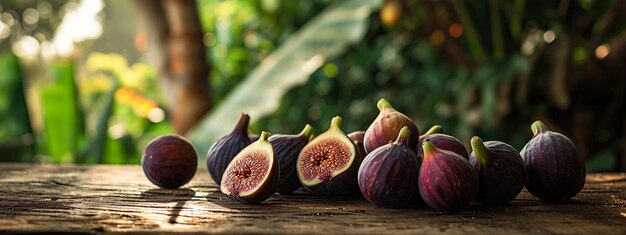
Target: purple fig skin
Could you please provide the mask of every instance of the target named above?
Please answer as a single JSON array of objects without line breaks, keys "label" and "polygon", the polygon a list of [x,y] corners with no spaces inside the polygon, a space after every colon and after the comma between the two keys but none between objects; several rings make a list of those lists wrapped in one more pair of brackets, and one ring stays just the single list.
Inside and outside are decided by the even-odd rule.
[{"label": "purple fig skin", "polygon": [[154,184],[162,188],[173,189],[180,187],[190,181],[196,173],[198,157],[194,148],[191,143],[182,136],[174,135],[164,135],[156,138],[149,143],[145,148],[142,157],[141,162],[143,170],[147,178]]},{"label": "purple fig skin", "polygon": [[411,133],[411,146],[416,146],[419,139],[419,132],[417,127],[410,118],[394,109],[389,102],[384,99],[380,99],[377,106],[380,111],[379,115],[377,117],[367,129],[364,136],[364,146],[366,153],[369,153],[381,146],[388,144],[396,139],[401,128],[407,126]]},{"label": "purple fig skin", "polygon": [[475,171],[466,159],[459,155],[453,152],[439,149],[435,146],[426,138],[424,144],[425,157],[420,168],[419,177],[419,191],[422,198],[430,207],[438,210],[449,211],[458,211],[462,210],[471,202],[478,190],[478,178]]},{"label": "purple fig skin", "polygon": [[207,157],[207,168],[210,175],[214,182],[219,186],[221,182],[223,174],[229,164],[238,153],[251,143],[247,133],[250,117],[246,114],[242,113],[235,127],[231,133],[223,137],[214,143],[208,152]]},{"label": "purple fig skin", "polygon": [[[259,204],[267,199],[274,193],[280,174],[277,160],[274,153],[272,145],[268,140],[269,132],[262,131],[259,140],[249,145],[236,155],[226,169],[220,187],[221,192],[225,194],[233,200],[246,204]],[[236,165],[239,163],[254,163],[254,157],[264,157],[269,158],[268,165],[265,170],[269,171],[266,179],[256,183],[261,184],[253,193],[243,196],[241,192],[233,191],[233,189],[241,190],[245,192],[249,190],[246,186],[253,187],[257,185],[244,185],[248,176],[255,174],[254,170],[264,164],[253,164],[253,166],[246,166]],[[245,179],[242,180],[242,174]]]},{"label": "purple fig skin", "polygon": [[[467,150],[461,141],[454,137],[449,135],[443,134],[431,134],[426,137],[434,144],[434,145],[441,149],[454,152],[458,154],[467,160],[469,157]],[[420,160],[424,158],[424,154],[422,145],[423,141],[422,139],[417,146],[417,153]]]},{"label": "purple fig skin", "polygon": [[260,136],[255,134],[251,134],[249,135],[248,136],[248,137],[251,143],[254,142],[256,142],[260,137]]},{"label": "purple fig skin", "polygon": [[347,135],[353,142],[357,148],[358,162],[359,165],[367,155],[363,143],[365,132],[366,131],[356,131]]},{"label": "purple fig skin", "polygon": [[479,189],[474,199],[482,204],[491,205],[500,205],[508,203],[516,198],[524,187],[526,176],[525,166],[521,157],[517,150],[511,146],[503,142],[497,141],[487,141],[483,143],[479,137],[474,136],[471,141],[473,151],[470,155],[469,162],[474,168],[477,174],[479,181]]},{"label": "purple fig skin", "polygon": [[[329,129],[312,140],[303,148],[298,157],[296,165],[299,180],[303,187],[309,191],[317,195],[326,196],[348,194],[353,194],[359,191],[357,176],[359,167],[355,145],[340,128],[342,120],[339,116],[333,118]],[[346,158],[346,162],[337,163],[339,159],[339,154]],[[309,178],[312,174],[315,178]],[[346,164],[341,166],[340,163]],[[338,167],[338,169],[332,169]]]},{"label": "purple fig skin", "polygon": [[309,138],[313,131],[313,127],[307,124],[301,133],[294,135],[273,135],[268,139],[273,146],[280,170],[280,175],[276,191],[281,194],[290,194],[301,187],[297,174],[296,164],[299,153],[309,141]]},{"label": "purple fig skin", "polygon": [[563,135],[555,132],[549,131],[541,121],[537,121],[530,126],[533,131],[534,136],[524,147],[521,152],[525,165],[527,178],[526,187],[530,193],[544,201],[549,202],[559,202],[566,201],[578,194],[584,186],[586,177],[585,165],[584,161],[580,156],[573,142]]},{"label": "purple fig skin", "polygon": [[358,174],[358,180],[360,189],[364,197],[371,203],[379,207],[390,208],[399,208],[404,206],[415,199],[420,194],[417,187],[418,182],[420,163],[415,153],[409,144],[410,132],[407,126],[402,128],[396,141],[380,147],[371,152],[361,165]]}]

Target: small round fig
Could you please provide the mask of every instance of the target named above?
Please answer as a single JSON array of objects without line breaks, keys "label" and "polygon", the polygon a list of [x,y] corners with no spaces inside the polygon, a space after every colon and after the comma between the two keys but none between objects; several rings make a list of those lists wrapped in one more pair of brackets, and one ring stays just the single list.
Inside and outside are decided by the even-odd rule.
[{"label": "small round fig", "polygon": [[359,161],[360,163],[365,158],[367,154],[364,147],[363,143],[365,132],[366,131],[356,131],[347,135],[353,142],[355,144]]},{"label": "small round fig", "polygon": [[526,187],[530,193],[544,201],[549,202],[557,202],[566,201],[580,192],[584,186],[586,177],[585,166],[584,160],[580,156],[573,142],[562,134],[550,131],[541,121],[536,121],[531,126],[534,136],[524,147],[521,152],[525,165],[527,178]]},{"label": "small round fig", "polygon": [[365,159],[359,168],[358,179],[360,189],[364,197],[373,204],[380,207],[391,208],[398,208],[403,206],[416,199],[419,194],[417,186],[418,182],[420,163],[410,144],[410,132],[408,127],[403,127],[400,132],[396,141],[380,147],[371,152]]},{"label": "small round fig", "polygon": [[457,211],[464,209],[473,199],[478,189],[478,179],[475,171],[466,159],[454,152],[439,149],[425,138],[423,147],[425,155],[419,173],[419,190],[423,200],[431,207],[438,210]]},{"label": "small round fig", "polygon": [[147,178],[154,184],[162,188],[173,189],[177,188],[185,184],[191,180],[195,174],[197,169],[197,155],[195,150],[191,143],[183,137],[178,135],[162,135],[151,141],[145,148],[141,160],[143,170]]},{"label": "small round fig", "polygon": [[337,116],[332,119],[329,129],[312,140],[303,148],[298,157],[296,166],[299,179],[303,187],[313,193],[320,195],[334,195],[358,192],[358,187],[357,176],[359,165],[358,165],[356,149],[355,145],[340,128],[342,118]]},{"label": "small round fig", "polygon": [[231,133],[221,138],[212,145],[207,155],[207,168],[210,175],[214,182],[219,186],[221,182],[223,174],[226,168],[235,156],[243,149],[251,143],[247,133],[250,117],[246,114],[242,113],[235,127]]},{"label": "small round fig", "polygon": [[422,145],[425,138],[428,138],[437,148],[445,150],[454,152],[460,155],[466,159],[470,158],[469,157],[468,152],[463,143],[459,140],[453,136],[442,134],[443,128],[439,125],[435,125],[427,132],[419,137],[420,139],[416,147],[416,152],[420,160],[422,160],[424,156]]},{"label": "small round fig", "polygon": [[515,199],[524,187],[526,176],[524,164],[520,155],[516,149],[506,143],[498,141],[491,141],[483,142],[479,137],[474,136],[471,141],[473,152],[470,154],[469,161],[476,171],[479,181],[479,188],[475,198],[478,202],[489,205],[496,205],[505,204]]},{"label": "small round fig", "polygon": [[367,129],[364,136],[364,146],[366,153],[369,153],[381,146],[388,144],[396,139],[401,128],[407,126],[411,133],[411,146],[416,146],[419,139],[419,133],[417,127],[410,118],[394,109],[389,102],[384,99],[380,99],[377,104],[377,108],[381,111],[377,117]]},{"label": "small round fig", "polygon": [[248,137],[251,143],[254,142],[256,142],[260,137],[259,135],[255,134],[249,134]]},{"label": "small round fig", "polygon": [[236,155],[225,170],[220,187],[222,193],[234,200],[246,204],[258,204],[270,197],[274,193],[279,177],[279,169],[272,145],[268,140],[269,132],[262,131],[259,140],[249,145]]},{"label": "small round fig", "polygon": [[300,134],[294,135],[272,135],[269,140],[274,149],[276,157],[279,163],[280,175],[278,184],[275,191],[282,194],[289,194],[301,187],[301,185],[297,175],[296,164],[299,153],[309,141],[310,136],[313,131],[313,127],[307,124]]}]

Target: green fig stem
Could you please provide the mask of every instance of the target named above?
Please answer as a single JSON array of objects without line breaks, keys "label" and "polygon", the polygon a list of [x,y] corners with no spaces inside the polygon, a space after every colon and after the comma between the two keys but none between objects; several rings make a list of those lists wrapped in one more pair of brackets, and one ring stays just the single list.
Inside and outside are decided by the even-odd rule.
[{"label": "green fig stem", "polygon": [[403,144],[406,146],[410,146],[410,131],[408,127],[406,126],[404,126],[400,131],[396,140],[395,139],[395,144]]},{"label": "green fig stem", "polygon": [[308,139],[309,139],[313,132],[314,132],[314,128],[311,125],[307,124],[303,130],[298,135],[302,136]]},{"label": "green fig stem", "polygon": [[434,152],[438,151],[438,149],[429,139],[425,139],[423,143],[424,158],[427,158],[431,156]]},{"label": "green fig stem", "polygon": [[342,122],[342,118],[339,116],[335,116],[331,121],[330,128],[335,128],[340,129],[341,127]]},{"label": "green fig stem", "polygon": [[480,162],[484,164],[487,160],[489,157],[489,151],[484,144],[482,140],[482,139],[477,136],[473,136],[471,140],[471,146],[475,156]]},{"label": "green fig stem", "polygon": [[378,101],[377,106],[377,108],[381,111],[383,111],[385,109],[394,109],[390,103],[386,100],[383,98],[382,98]]},{"label": "green fig stem", "polygon": [[546,125],[542,122],[540,120],[536,120],[531,126],[531,130],[532,130],[534,135],[538,135],[540,133],[544,133],[542,132],[548,131],[548,129]]},{"label": "green fig stem", "polygon": [[442,133],[443,131],[443,129],[441,125],[435,125],[431,127],[424,135],[428,135],[438,133]]},{"label": "green fig stem", "polygon": [[234,129],[233,129],[232,133],[240,133],[246,135],[247,135],[248,128],[250,119],[250,117],[248,114],[242,113],[241,113],[238,121]]},{"label": "green fig stem", "polygon": [[261,133],[258,141],[267,141],[267,140],[270,135],[270,133],[266,131],[262,131]]}]

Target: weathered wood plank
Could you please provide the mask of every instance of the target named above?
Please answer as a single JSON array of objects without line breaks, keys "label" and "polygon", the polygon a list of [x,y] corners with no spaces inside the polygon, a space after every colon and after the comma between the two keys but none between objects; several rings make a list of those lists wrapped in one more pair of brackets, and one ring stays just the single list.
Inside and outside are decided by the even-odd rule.
[{"label": "weathered wood plank", "polygon": [[559,204],[548,204],[540,202],[525,191],[509,205],[488,207],[472,204],[467,211],[456,213],[443,213],[419,206],[403,209],[383,209],[374,207],[362,198],[352,197],[318,198],[301,190],[293,195],[275,195],[261,205],[244,205],[232,201],[221,194],[204,169],[199,170],[193,180],[182,189],[174,190],[157,189],[145,178],[139,166],[64,166],[17,164],[0,164],[0,232],[110,232],[243,233],[294,233],[299,234],[322,233],[414,233],[447,234],[482,233],[511,234],[626,234],[626,174],[594,174],[589,176],[584,190],[570,202]]}]

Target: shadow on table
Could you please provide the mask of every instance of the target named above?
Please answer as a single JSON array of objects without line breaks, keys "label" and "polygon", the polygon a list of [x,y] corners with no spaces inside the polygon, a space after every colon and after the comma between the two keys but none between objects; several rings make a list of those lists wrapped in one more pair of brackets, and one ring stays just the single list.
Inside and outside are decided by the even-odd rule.
[{"label": "shadow on table", "polygon": [[180,214],[180,211],[184,208],[184,204],[195,196],[196,192],[193,190],[188,188],[176,189],[169,189],[153,188],[145,191],[141,193],[141,198],[146,200],[146,201],[158,203],[167,203],[176,202],[176,204],[172,207],[170,217],[168,222],[174,224]]}]

